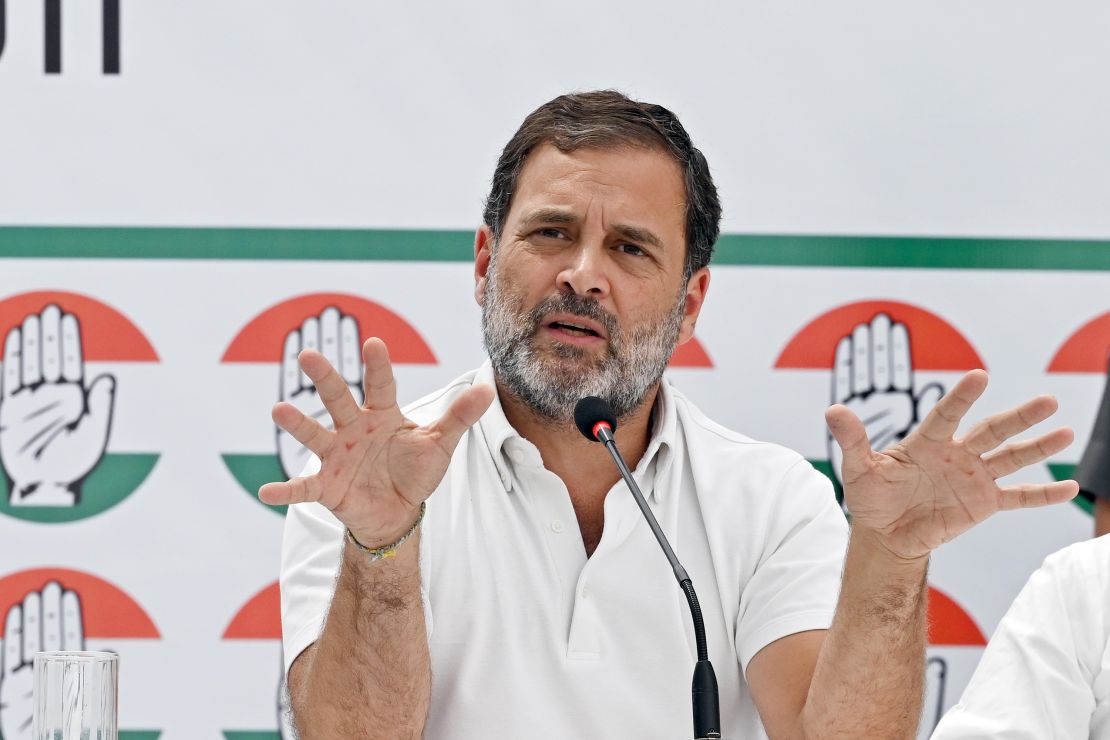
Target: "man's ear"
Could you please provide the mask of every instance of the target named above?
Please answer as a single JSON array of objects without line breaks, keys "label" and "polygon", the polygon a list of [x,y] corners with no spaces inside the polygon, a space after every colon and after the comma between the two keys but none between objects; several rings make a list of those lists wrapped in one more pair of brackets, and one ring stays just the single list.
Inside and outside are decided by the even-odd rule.
[{"label": "man's ear", "polygon": [[488,225],[484,224],[476,230],[474,247],[475,253],[474,273],[475,281],[475,299],[479,305],[483,305],[487,281],[487,276],[492,256],[492,250],[494,246],[494,239],[492,231]]},{"label": "man's ear", "polygon": [[684,301],[684,313],[677,344],[683,344],[693,337],[695,325],[707,294],[710,282],[710,272],[708,267],[703,267],[694,273],[689,280]]}]

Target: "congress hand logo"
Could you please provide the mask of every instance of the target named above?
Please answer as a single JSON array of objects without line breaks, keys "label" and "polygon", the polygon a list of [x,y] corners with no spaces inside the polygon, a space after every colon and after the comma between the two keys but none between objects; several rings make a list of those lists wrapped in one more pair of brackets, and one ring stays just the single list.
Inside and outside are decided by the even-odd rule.
[{"label": "congress hand logo", "polygon": [[41,591],[30,591],[21,603],[11,606],[6,616],[0,674],[0,740],[30,740],[32,729],[32,663],[34,653],[41,651],[84,650],[84,632],[80,598],[76,592],[63,589],[57,581],[49,581]]},{"label": "congress hand logo", "polygon": [[14,506],[41,506],[74,507],[80,502],[82,481],[97,465],[105,453],[111,426],[116,382],[113,376],[104,373],[91,382],[86,382],[80,327],[76,317],[51,303],[41,313],[26,316],[21,325],[9,330],[4,345],[2,390],[0,394],[0,460],[10,481],[9,503]]},{"label": "congress hand logo", "polygon": [[[871,446],[876,450],[883,450],[900,441],[910,433],[944,395],[944,389],[939,383],[932,383],[915,392],[909,334],[905,324],[892,321],[886,313],[879,313],[868,323],[857,324],[850,335],[842,338],[836,347],[832,381],[831,404],[843,404],[853,411],[864,423]],[[838,482],[842,485],[842,452],[829,433],[826,438],[830,462]]]}]

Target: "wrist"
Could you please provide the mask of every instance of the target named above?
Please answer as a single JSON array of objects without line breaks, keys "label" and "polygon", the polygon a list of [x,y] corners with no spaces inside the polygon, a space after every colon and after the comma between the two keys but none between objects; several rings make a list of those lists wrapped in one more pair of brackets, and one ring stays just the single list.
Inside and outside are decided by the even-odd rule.
[{"label": "wrist", "polygon": [[892,546],[889,541],[881,532],[861,526],[852,525],[849,549],[854,552],[865,562],[871,566],[913,575],[926,572],[931,554],[928,550],[921,552],[907,552],[902,548]]},{"label": "wrist", "polygon": [[395,537],[386,537],[379,543],[377,539],[373,540],[369,543],[361,539],[348,527],[345,534],[348,542],[363,553],[372,562],[384,558],[393,557],[401,546],[417,532],[423,520],[426,509],[426,503],[421,503],[414,519],[409,527]]}]

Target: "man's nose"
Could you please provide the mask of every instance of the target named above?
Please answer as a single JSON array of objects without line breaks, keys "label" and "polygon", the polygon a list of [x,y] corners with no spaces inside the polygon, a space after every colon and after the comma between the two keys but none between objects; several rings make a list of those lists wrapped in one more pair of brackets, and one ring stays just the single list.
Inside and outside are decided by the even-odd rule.
[{"label": "man's nose", "polygon": [[579,244],[577,248],[568,253],[567,262],[557,276],[557,282],[560,289],[572,291],[578,295],[601,299],[609,295],[610,287],[607,270],[611,267],[603,244]]}]

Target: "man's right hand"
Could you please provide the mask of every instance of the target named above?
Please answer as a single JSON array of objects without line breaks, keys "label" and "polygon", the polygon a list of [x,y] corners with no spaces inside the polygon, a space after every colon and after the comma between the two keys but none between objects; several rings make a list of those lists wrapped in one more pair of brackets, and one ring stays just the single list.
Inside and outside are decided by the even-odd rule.
[{"label": "man's right hand", "polygon": [[397,403],[396,387],[386,346],[379,338],[371,338],[362,346],[364,403],[357,404],[346,381],[319,351],[305,350],[299,356],[300,366],[314,384],[334,424],[334,432],[285,401],[273,406],[272,420],[320,458],[321,470],[316,474],[261,486],[259,498],[272,506],[317,501],[333,512],[363,546],[375,548],[394,543],[413,525],[421,503],[431,495],[444,476],[454,450],[465,431],[479,419],[494,399],[494,388],[476,384],[461,394],[440,419],[422,428],[404,417]]}]

